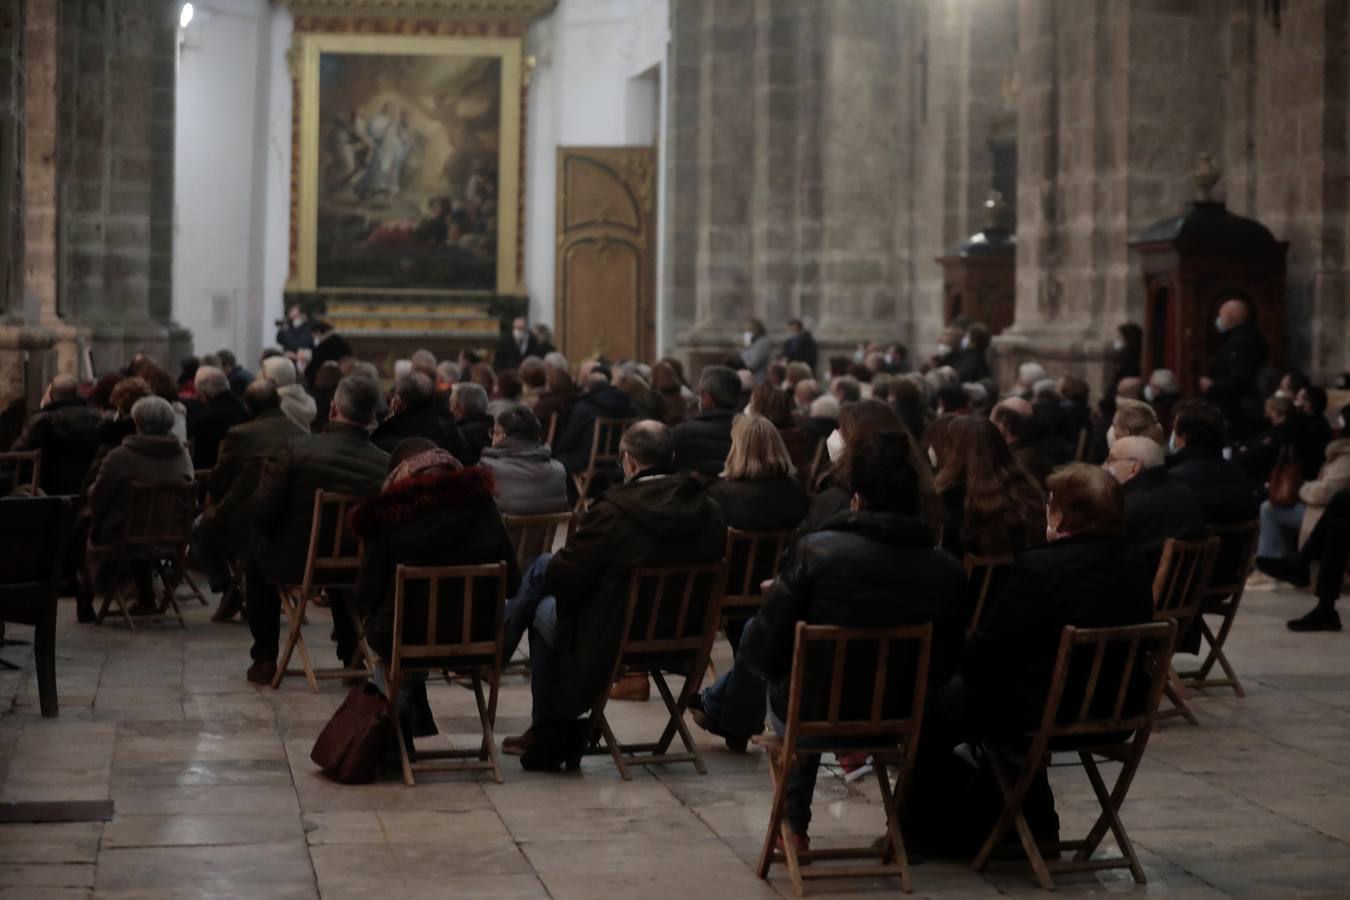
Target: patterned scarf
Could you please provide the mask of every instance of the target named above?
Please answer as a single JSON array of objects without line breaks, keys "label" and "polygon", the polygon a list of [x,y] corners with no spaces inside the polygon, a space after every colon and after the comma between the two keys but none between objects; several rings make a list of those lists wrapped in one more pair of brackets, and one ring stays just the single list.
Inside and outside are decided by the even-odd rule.
[{"label": "patterned scarf", "polygon": [[399,463],[388,475],[383,485],[383,490],[389,490],[392,485],[432,468],[447,468],[452,471],[462,469],[462,464],[450,453],[440,448],[434,448],[412,456]]}]

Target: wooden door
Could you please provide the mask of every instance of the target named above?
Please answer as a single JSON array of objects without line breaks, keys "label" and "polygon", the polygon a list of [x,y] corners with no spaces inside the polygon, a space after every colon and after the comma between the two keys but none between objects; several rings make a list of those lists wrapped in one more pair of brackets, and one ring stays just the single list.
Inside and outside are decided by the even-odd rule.
[{"label": "wooden door", "polygon": [[558,151],[555,322],[563,352],[574,361],[597,355],[613,360],[633,359],[649,362],[655,351],[654,277],[655,273],[655,150],[650,147],[559,147]]}]

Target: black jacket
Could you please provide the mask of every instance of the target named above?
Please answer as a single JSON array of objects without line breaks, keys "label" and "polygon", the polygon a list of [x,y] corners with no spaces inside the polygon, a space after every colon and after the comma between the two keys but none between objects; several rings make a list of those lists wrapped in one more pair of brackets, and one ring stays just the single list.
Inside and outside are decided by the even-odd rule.
[{"label": "black jacket", "polygon": [[215,466],[221,444],[227,432],[233,427],[248,421],[250,416],[242,400],[230,392],[223,392],[206,403],[194,406],[187,419],[187,431],[189,439],[193,441],[192,456],[194,467],[198,469],[209,469]]},{"label": "black jacket", "polygon": [[818,356],[817,345],[812,334],[808,331],[804,331],[799,334],[789,337],[785,342],[783,350],[784,356],[788,362],[803,362],[814,370],[817,364]]},{"label": "black jacket", "polygon": [[627,394],[610,385],[606,385],[579,395],[568,415],[566,426],[556,438],[553,448],[554,458],[562,462],[569,473],[583,472],[589,463],[593,441],[594,425],[598,418],[630,419],[635,415],[630,399]]},{"label": "black jacket", "polygon": [[371,441],[382,450],[391,454],[400,442],[409,438],[418,437],[430,440],[454,456],[464,465],[472,465],[477,459],[477,452],[473,451],[457,424],[442,417],[434,406],[429,404],[421,408],[402,411],[384,421],[371,435]]},{"label": "black jacket", "polygon": [[722,558],[725,547],[725,529],[720,508],[709,500],[705,488],[693,476],[668,474],[652,470],[611,489],[590,507],[563,549],[553,556],[546,571],[546,588],[557,600],[556,650],[559,668],[557,681],[545,686],[542,704],[545,718],[573,718],[590,708],[609,680],[620,641],[631,572],[634,566],[715,562]]},{"label": "black jacket", "polygon": [[304,431],[286,416],[279,407],[264,411],[251,421],[239,424],[229,430],[222,441],[215,464],[212,468],[208,492],[209,500],[200,520],[199,537],[238,553],[247,549],[253,526],[245,517],[245,512],[255,493],[266,466],[277,459],[292,439],[302,436]]},{"label": "black jacket", "polygon": [[799,527],[810,506],[810,499],[805,489],[798,480],[789,475],[762,479],[719,480],[708,488],[709,495],[721,507],[727,527],[748,531],[770,531],[793,530]]},{"label": "black jacket", "polygon": [[525,358],[532,356],[542,358],[543,354],[538,341],[533,333],[527,332],[526,348],[523,353],[509,331],[501,335],[498,347],[492,361],[492,366],[495,371],[518,368]]},{"label": "black jacket", "polygon": [[316,340],[310,362],[306,365],[305,374],[307,385],[312,389],[315,376],[323,364],[328,361],[339,362],[345,357],[353,355],[352,346],[336,332],[330,332],[328,336],[321,340]]},{"label": "black jacket", "polygon": [[86,497],[97,476],[102,464],[108,453],[122,444],[124,439],[136,433],[134,422],[129,416],[124,417],[104,416],[97,426],[98,446],[93,459],[84,477],[80,493]]},{"label": "black jacket", "polygon": [[465,443],[465,456],[459,457],[465,466],[476,465],[481,457],[482,451],[491,445],[491,437],[494,421],[492,417],[484,413],[471,415],[453,422],[453,426],[460,432]]},{"label": "black jacket", "polygon": [[1125,541],[1137,549],[1147,561],[1150,578],[1160,562],[1164,542],[1169,538],[1184,540],[1203,539],[1206,535],[1206,521],[1199,498],[1190,488],[1171,476],[1164,465],[1142,471],[1123,485],[1125,504]]},{"label": "black jacket", "polygon": [[[358,611],[365,617],[369,638],[375,651],[388,660],[392,645],[395,574],[398,565],[443,566],[507,563],[508,574],[507,597],[516,595],[520,580],[515,553],[495,506],[491,472],[477,466],[451,472],[446,470],[425,472],[392,484],[375,497],[361,504],[352,515],[353,530],[364,542],[355,596]],[[475,608],[473,631],[492,641],[495,619],[490,606],[495,597],[482,599]],[[404,633],[413,641],[425,640],[426,615],[409,604]],[[453,607],[441,606],[440,616],[442,640],[458,640],[461,619]]]},{"label": "black jacket", "polygon": [[40,451],[40,486],[47,495],[79,495],[86,475],[101,444],[100,431],[101,415],[88,407],[81,398],[53,401],[34,415],[10,449],[14,451]]},{"label": "black jacket", "polygon": [[1268,345],[1255,324],[1249,321],[1223,334],[1218,351],[1210,362],[1208,373],[1212,383],[1204,398],[1219,407],[1228,421],[1234,440],[1244,439],[1254,431],[1261,418],[1259,388],[1257,378],[1268,357]]},{"label": "black jacket", "polygon": [[[929,675],[929,686],[945,683],[957,670],[968,613],[964,599],[966,579],[961,565],[946,552],[933,546],[931,530],[917,519],[893,512],[846,512],[829,521],[822,530],[801,538],[790,565],[778,578],[755,617],[753,631],[747,631],[740,650],[751,670],[770,682],[770,697],[775,714],[786,718],[796,623],[878,628],[933,623],[934,630]],[[865,666],[846,672],[844,695],[848,698],[870,698],[875,669]],[[804,715],[819,715],[828,699],[828,683],[808,678],[803,699]],[[891,658],[892,688],[905,693],[912,669]]]},{"label": "black jacket", "polygon": [[701,410],[696,416],[686,420],[673,429],[676,467],[682,471],[690,471],[706,475],[716,475],[722,471],[731,446],[731,425],[736,414],[734,410],[713,408]]},{"label": "black jacket", "polygon": [[985,609],[980,624],[967,642],[961,664],[961,676],[977,703],[976,717],[991,736],[1020,734],[1038,726],[1064,625],[1088,628],[1123,626],[1149,622],[1153,618],[1152,570],[1130,543],[1118,538],[1082,536],[1065,538],[1018,554],[1000,593]]},{"label": "black jacket", "polygon": [[971,347],[964,350],[959,350],[950,357],[947,364],[956,369],[958,377],[962,383],[968,383],[979,382],[992,377],[992,372],[988,364],[985,351]]},{"label": "black jacket", "polygon": [[320,489],[355,495],[374,495],[380,491],[388,469],[389,455],[373,445],[364,429],[334,420],[322,434],[300,436],[291,440],[275,461],[267,466],[246,516],[264,540],[258,543],[255,553],[265,575],[271,580],[286,583],[298,583],[302,577],[309,543],[315,491]]},{"label": "black jacket", "polygon": [[1219,452],[1206,452],[1185,447],[1167,458],[1167,468],[1172,479],[1185,485],[1193,491],[1199,501],[1207,525],[1224,524],[1257,519],[1261,497],[1258,489],[1235,463],[1225,460]]},{"label": "black jacket", "polygon": [[312,328],[309,322],[305,321],[297,327],[288,322],[279,329],[276,334],[276,343],[284,352],[295,352],[302,349],[312,349],[315,345]]}]

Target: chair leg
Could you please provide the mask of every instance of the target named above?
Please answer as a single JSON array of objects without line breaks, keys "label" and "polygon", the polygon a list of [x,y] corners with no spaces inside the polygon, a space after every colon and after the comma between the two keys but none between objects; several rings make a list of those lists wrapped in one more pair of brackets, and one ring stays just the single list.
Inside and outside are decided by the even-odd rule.
[{"label": "chair leg", "polygon": [[[475,672],[473,678],[473,689],[479,713],[481,727],[483,735],[483,743],[491,763],[494,779],[499,785],[503,782],[492,722],[492,714],[483,694],[480,673]],[[493,670],[489,676],[495,681],[498,676]]]},{"label": "chair leg", "polygon": [[1165,694],[1174,707],[1174,713],[1182,716],[1187,723],[1194,726],[1198,725],[1198,720],[1189,706],[1186,699],[1186,690],[1175,670],[1170,668],[1167,683],[1165,687]]},{"label": "chair leg", "polygon": [[59,714],[55,661],[55,598],[53,598],[53,605],[49,612],[45,612],[36,626],[33,644],[35,663],[35,673],[38,684],[41,716],[45,718],[56,718]]},{"label": "chair leg", "polygon": [[[900,867],[902,892],[911,893],[912,886],[906,851],[898,820],[899,814],[897,797],[893,795],[885,764],[878,761],[873,768],[878,782],[886,819],[887,834],[890,848],[896,863]],[[897,777],[897,788],[900,781]]]},{"label": "chair leg", "polygon": [[[801,872],[801,863],[792,836],[791,825],[785,816],[779,816],[779,832],[782,838],[784,858],[787,866],[795,895],[799,897],[804,896],[804,887]],[[780,774],[784,788],[784,798],[786,793],[786,776],[788,771],[797,764],[797,760],[789,757],[783,760]],[[784,756],[788,757],[785,749]]]},{"label": "chair leg", "polygon": [[1004,799],[1004,809],[997,822],[972,864],[977,871],[984,867],[1006,833],[1010,825],[1015,827],[1024,851],[1041,887],[1048,891],[1054,889],[1054,884],[1043,858],[1022,812],[1022,805],[1039,768],[1041,760],[1027,759],[1015,785],[1011,783],[1006,764],[997,750],[990,748],[989,757],[992,770]]},{"label": "chair leg", "polygon": [[1129,864],[1129,868],[1137,884],[1145,884],[1147,879],[1130,840],[1118,815],[1119,800],[1108,793],[1096,763],[1090,753],[1079,752],[1087,775],[1119,847]]},{"label": "chair leg", "polygon": [[285,675],[293,652],[298,651],[300,656],[303,670],[314,693],[319,693],[319,687],[303,636],[302,629],[309,597],[301,594],[298,600],[287,592],[282,592],[282,607],[289,619],[291,627],[272,684],[273,689],[277,689]]},{"label": "chair leg", "polygon": [[[399,754],[403,780],[406,786],[414,786],[415,782],[407,747],[404,737],[401,721],[396,709],[392,709],[391,714],[393,722],[396,742]],[[387,682],[388,696],[395,699],[399,692],[399,684],[391,680]],[[394,704],[391,699],[391,708]]]},{"label": "chair leg", "polygon": [[778,749],[770,747],[766,754],[770,774],[774,787],[773,801],[765,839],[756,870],[759,878],[766,880],[773,860],[774,840],[785,812],[786,788],[785,779],[782,775]]},{"label": "chair leg", "polygon": [[598,725],[601,734],[623,780],[632,781],[632,775],[630,770],[623,758],[622,748],[604,714],[601,710],[598,714]]},{"label": "chair leg", "polygon": [[[684,720],[684,706],[682,702],[677,703],[661,672],[657,670],[651,673],[671,717],[667,730],[673,725],[688,752],[694,756],[694,765],[699,774],[706,774],[707,770],[698,747],[693,740]],[[665,754],[670,739],[663,736],[662,746],[658,752]],[[681,701],[683,701],[688,690],[681,693]]]}]

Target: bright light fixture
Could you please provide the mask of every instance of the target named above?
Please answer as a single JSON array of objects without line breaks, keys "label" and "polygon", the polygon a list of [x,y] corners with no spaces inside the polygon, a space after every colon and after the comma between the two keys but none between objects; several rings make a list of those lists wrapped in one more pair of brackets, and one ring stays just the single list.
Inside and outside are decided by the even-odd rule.
[{"label": "bright light fixture", "polygon": [[189,2],[185,2],[182,6],[180,11],[179,26],[185,30],[194,18],[194,10],[193,3]]}]

